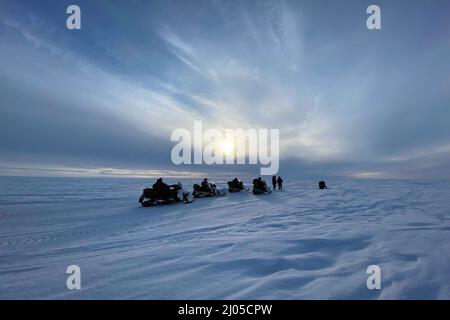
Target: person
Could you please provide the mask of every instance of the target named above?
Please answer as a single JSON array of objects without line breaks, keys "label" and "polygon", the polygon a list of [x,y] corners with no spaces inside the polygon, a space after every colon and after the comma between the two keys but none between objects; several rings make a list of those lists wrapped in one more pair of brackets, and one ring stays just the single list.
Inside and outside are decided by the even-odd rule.
[{"label": "person", "polygon": [[207,177],[206,179],[205,177],[200,186],[201,187],[201,191],[207,192],[211,193],[216,194],[216,185],[213,183],[209,183]]},{"label": "person", "polygon": [[325,183],[325,181],[320,181],[319,184],[319,189],[327,189],[327,187]]},{"label": "person", "polygon": [[260,190],[260,186],[259,181],[256,177],[254,180],[253,178],[253,188],[254,192],[256,190]]},{"label": "person", "polygon": [[181,182],[177,182],[177,184],[172,185],[169,187],[171,192],[171,197],[177,201],[181,201],[185,200],[185,192],[183,189]]},{"label": "person", "polygon": [[275,174],[272,178],[272,183],[274,191],[276,188],[277,182],[277,178]]},{"label": "person", "polygon": [[167,199],[170,193],[170,187],[166,184],[164,183],[162,178],[158,178],[156,182],[152,187],[154,192],[158,198],[163,199]]},{"label": "person", "polygon": [[[280,175],[277,180],[278,188],[280,190],[282,190],[282,186],[283,180]],[[275,187],[274,188],[275,190]]]},{"label": "person", "polygon": [[203,178],[205,179],[201,182],[201,190],[206,192],[210,192],[212,191],[211,188],[210,184],[208,182],[207,178]]},{"label": "person", "polygon": [[258,177],[257,182],[257,187],[258,189],[263,190],[263,182],[261,177]]},{"label": "person", "polygon": [[267,185],[265,181],[260,177],[257,180],[257,189],[261,190],[265,192],[267,191]]},{"label": "person", "polygon": [[226,183],[229,185],[229,190],[230,192],[234,192],[242,190],[244,190],[244,186],[242,181],[240,181],[236,176],[234,179]]}]

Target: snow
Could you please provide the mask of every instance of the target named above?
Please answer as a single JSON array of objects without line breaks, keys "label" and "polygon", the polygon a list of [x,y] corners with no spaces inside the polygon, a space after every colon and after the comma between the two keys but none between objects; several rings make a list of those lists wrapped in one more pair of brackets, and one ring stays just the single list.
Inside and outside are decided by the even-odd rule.
[{"label": "snow", "polygon": [[[137,201],[143,188],[151,184],[151,180],[118,178],[52,178],[0,177],[0,299],[278,299],[450,299],[450,183],[446,181],[404,181],[341,179],[327,180],[328,190],[318,190],[316,181],[293,182],[285,179],[284,190],[258,196],[249,193],[229,194],[223,197],[200,199],[193,203],[149,208],[141,208]],[[67,290],[65,268],[74,264],[81,268],[81,290]],[[381,290],[368,290],[366,268],[373,263],[381,268]],[[195,182],[183,180],[185,187]]]}]

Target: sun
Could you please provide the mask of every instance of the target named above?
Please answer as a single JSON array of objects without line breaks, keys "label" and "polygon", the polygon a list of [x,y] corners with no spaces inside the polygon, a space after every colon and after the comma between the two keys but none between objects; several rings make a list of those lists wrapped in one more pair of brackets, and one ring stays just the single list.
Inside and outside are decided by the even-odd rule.
[{"label": "sun", "polygon": [[224,154],[230,154],[234,151],[234,147],[233,143],[229,142],[224,142],[221,144],[221,148]]}]

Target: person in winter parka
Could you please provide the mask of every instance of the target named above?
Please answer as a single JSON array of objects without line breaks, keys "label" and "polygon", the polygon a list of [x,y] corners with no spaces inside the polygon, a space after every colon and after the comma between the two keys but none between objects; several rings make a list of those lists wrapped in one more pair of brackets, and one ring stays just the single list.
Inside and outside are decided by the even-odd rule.
[{"label": "person in winter parka", "polygon": [[282,186],[283,180],[280,175],[277,180],[278,188],[280,190],[282,190]]},{"label": "person in winter parka", "polygon": [[272,175],[272,182],[273,188],[275,191],[277,184],[277,178],[275,174],[273,177]]},{"label": "person in winter parka", "polygon": [[153,184],[153,189],[159,198],[163,199],[167,199],[170,193],[170,189],[168,185],[164,183],[162,178],[159,178],[155,184]]}]

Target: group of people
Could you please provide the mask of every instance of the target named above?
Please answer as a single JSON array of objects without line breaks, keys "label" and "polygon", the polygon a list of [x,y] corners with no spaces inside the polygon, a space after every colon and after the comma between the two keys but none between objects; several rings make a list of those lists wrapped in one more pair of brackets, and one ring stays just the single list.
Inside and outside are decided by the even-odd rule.
[{"label": "group of people", "polygon": [[272,182],[273,188],[275,191],[278,184],[278,190],[282,190],[282,186],[283,180],[280,175],[279,177],[278,175],[278,179],[275,175],[272,178]]},{"label": "group of people", "polygon": [[[184,201],[189,202],[192,196],[195,197],[200,197],[214,195],[223,195],[226,193],[226,189],[217,189],[216,184],[209,182],[207,178],[204,178],[200,184],[194,184],[194,190],[193,194],[184,190],[181,183],[179,182],[173,185],[168,185],[164,183],[162,178],[160,178],[153,184],[152,189],[145,189],[140,201],[142,203],[146,198],[151,202],[155,200],[168,201],[168,202],[175,201]],[[271,191],[264,180],[260,177],[253,180],[253,193],[255,194],[270,193]],[[228,191],[230,192],[249,191],[244,186],[243,182],[236,177],[232,180],[228,182]],[[281,176],[273,176],[272,181],[273,189],[283,190],[283,180]],[[324,181],[319,181],[319,189],[328,189]]]},{"label": "group of people", "polygon": [[[153,184],[152,189],[147,189],[147,198],[160,200],[164,201],[167,200],[182,201],[189,192],[184,191],[180,182],[174,185],[169,185],[163,182],[163,178],[160,178]],[[223,190],[218,190],[216,184],[209,182],[207,178],[204,178],[200,184],[194,184],[193,189],[193,195],[196,196],[202,197],[206,195],[223,195]],[[270,188],[268,188],[266,182],[260,177],[253,180],[253,189],[254,193],[265,193],[270,192]],[[228,182],[228,191],[231,192],[247,191],[242,181],[236,177],[232,180]],[[278,183],[278,189],[281,190],[283,180],[279,176],[277,180],[275,176],[273,178],[274,190]]]}]

